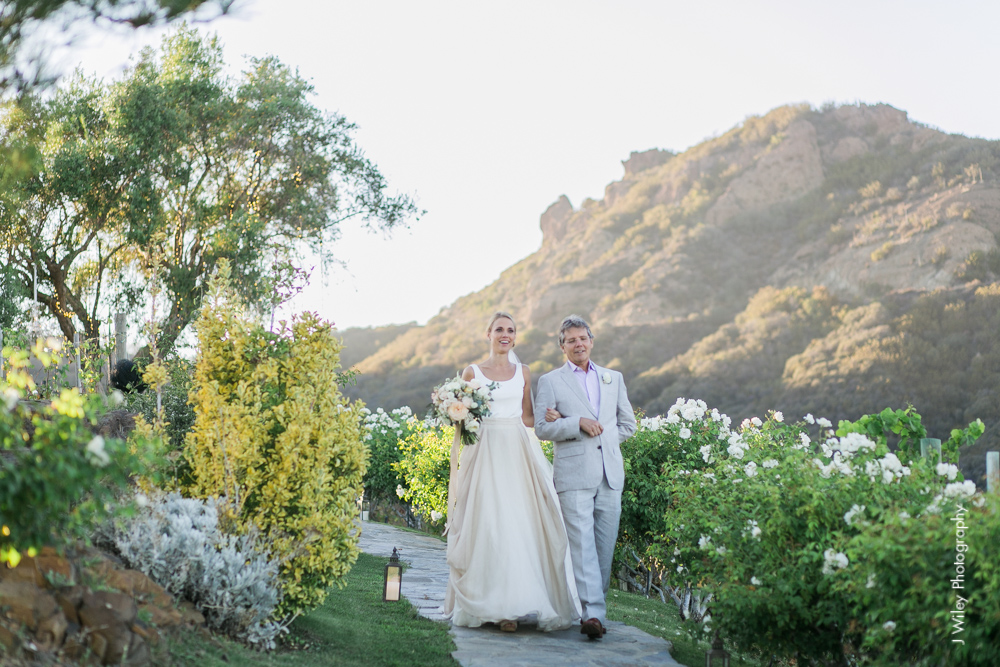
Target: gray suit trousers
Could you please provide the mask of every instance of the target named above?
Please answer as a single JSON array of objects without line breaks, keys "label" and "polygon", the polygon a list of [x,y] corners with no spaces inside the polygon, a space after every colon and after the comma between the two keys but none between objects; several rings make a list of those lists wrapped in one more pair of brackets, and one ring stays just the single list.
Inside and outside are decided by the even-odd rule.
[{"label": "gray suit trousers", "polygon": [[567,490],[558,493],[567,533],[573,567],[582,609],[582,619],[596,618],[606,626],[606,593],[609,588],[614,551],[618,533],[621,508],[621,489],[611,489],[605,476],[597,488]]}]

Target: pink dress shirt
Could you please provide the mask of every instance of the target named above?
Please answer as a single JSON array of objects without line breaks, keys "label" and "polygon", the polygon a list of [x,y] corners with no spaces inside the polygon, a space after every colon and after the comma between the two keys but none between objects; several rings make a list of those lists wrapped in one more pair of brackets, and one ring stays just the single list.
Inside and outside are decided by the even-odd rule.
[{"label": "pink dress shirt", "polygon": [[599,380],[597,372],[592,362],[588,362],[588,370],[585,372],[571,362],[567,361],[567,364],[580,384],[582,390],[587,397],[595,415],[600,415],[600,395]]}]

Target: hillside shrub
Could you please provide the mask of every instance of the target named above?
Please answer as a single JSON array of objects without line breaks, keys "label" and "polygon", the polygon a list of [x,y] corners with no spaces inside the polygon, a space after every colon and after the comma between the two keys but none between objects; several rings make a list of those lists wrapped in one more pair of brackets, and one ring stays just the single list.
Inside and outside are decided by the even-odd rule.
[{"label": "hillside shrub", "polygon": [[443,525],[447,518],[448,485],[450,474],[450,457],[454,436],[454,427],[428,425],[419,421],[417,426],[399,445],[402,455],[400,461],[392,465],[403,479],[403,484],[396,490],[399,497],[411,504],[414,511],[426,521],[435,526]]},{"label": "hillside shrub", "polygon": [[405,481],[396,466],[402,458],[401,443],[419,428],[419,420],[414,417],[411,409],[404,406],[387,413],[383,408],[378,408],[374,413],[366,408],[362,409],[363,418],[364,441],[369,450],[369,463],[363,479],[366,496],[371,504],[371,511],[375,512],[378,505],[398,499],[397,490]]},{"label": "hillside shrub", "polygon": [[145,574],[177,598],[190,601],[202,612],[208,626],[252,646],[269,650],[275,648],[275,639],[285,628],[274,618],[281,596],[278,562],[272,558],[256,533],[252,531],[239,536],[230,535],[220,530],[216,500],[185,499],[175,493],[150,500],[139,495],[140,503],[147,505],[134,516],[121,518],[102,527],[100,538],[119,554],[128,566]]},{"label": "hillside shrub", "polygon": [[[956,501],[972,507],[983,500],[953,464],[891,453],[883,436],[874,440],[845,422],[838,437],[829,421],[807,417],[789,425],[780,412],[746,421],[732,430],[726,416],[700,402],[679,400],[663,418],[644,419],[639,433],[622,447],[629,473],[623,498],[623,538],[669,591],[692,589],[711,601],[703,630],[718,628],[729,643],[741,649],[801,661],[842,664],[848,654],[862,665],[895,647],[920,646],[934,633],[938,647],[923,649],[939,663],[950,656],[970,656],[947,645],[945,627],[919,628],[920,620],[941,619],[956,602],[941,558],[906,557],[907,578],[892,570],[892,560],[875,556],[880,549],[889,554],[917,541],[942,543],[943,521]],[[1000,633],[1000,616],[990,616],[991,606],[984,601],[976,630],[967,636],[983,641]],[[985,562],[987,539],[995,524],[978,511],[979,533],[968,540],[981,548],[975,557]],[[925,588],[933,588],[946,607],[917,612]],[[919,415],[903,410],[907,433],[919,434]],[[879,618],[894,634],[888,639],[870,624]],[[886,587],[883,596],[858,596],[858,590]],[[974,422],[962,437],[973,439],[979,428]],[[884,425],[892,420],[861,419],[857,423]],[[986,596],[996,588],[980,583]]]},{"label": "hillside shrub", "polygon": [[228,262],[221,261],[196,327],[198,351],[191,396],[196,420],[185,441],[184,454],[191,468],[191,481],[181,491],[199,498],[225,497],[228,502],[218,510],[244,534],[258,529],[280,562],[284,597],[279,611],[282,615],[300,613],[322,603],[331,584],[340,585],[357,556],[356,500],[361,493],[367,454],[360,435],[360,404],[351,405],[340,394],[336,373],[341,343],[334,335],[333,325],[307,312],[275,332],[267,331],[243,313],[230,286]]},{"label": "hillside shrub", "polygon": [[[33,556],[41,546],[63,544],[89,533],[95,523],[108,515],[111,501],[128,485],[129,477],[144,468],[143,447],[133,454],[122,440],[95,435],[92,430],[98,418],[108,408],[97,395],[82,396],[75,388],[62,390],[54,399],[29,404],[23,399],[35,391],[35,384],[28,372],[28,350],[3,349],[8,376],[0,381],[0,445],[4,455],[0,470],[0,561],[15,567],[24,553]],[[45,350],[43,342],[39,340],[30,352],[46,366],[54,360]]]}]

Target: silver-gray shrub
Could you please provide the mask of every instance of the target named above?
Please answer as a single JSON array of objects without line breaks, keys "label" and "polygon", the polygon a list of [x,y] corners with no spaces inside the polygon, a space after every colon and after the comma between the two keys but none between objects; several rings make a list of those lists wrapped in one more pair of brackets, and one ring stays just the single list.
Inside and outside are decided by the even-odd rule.
[{"label": "silver-gray shrub", "polygon": [[271,650],[285,626],[272,618],[281,599],[278,560],[273,560],[256,535],[235,536],[226,534],[219,529],[216,502],[184,498],[175,493],[154,499],[134,517],[118,519],[114,524],[103,527],[99,539],[114,547],[128,566],[142,572],[179,599],[189,600],[201,611],[210,627],[257,648]]}]

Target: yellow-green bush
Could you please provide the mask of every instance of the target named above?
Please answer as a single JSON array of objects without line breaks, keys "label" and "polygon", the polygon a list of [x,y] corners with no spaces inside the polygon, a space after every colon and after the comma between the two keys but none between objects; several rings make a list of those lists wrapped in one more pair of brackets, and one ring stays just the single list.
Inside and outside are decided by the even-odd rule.
[{"label": "yellow-green bush", "polygon": [[448,486],[450,475],[450,457],[454,436],[454,427],[429,427],[420,422],[399,445],[401,459],[392,465],[406,484],[396,491],[402,499],[411,504],[415,512],[434,525],[439,525],[447,519]]},{"label": "yellow-green bush", "polygon": [[333,334],[333,325],[308,312],[271,333],[244,316],[229,285],[229,264],[220,262],[219,275],[213,279],[197,328],[199,349],[190,399],[195,409],[195,423],[185,442],[185,455],[191,465],[191,480],[184,492],[201,498],[225,496],[229,515],[238,530],[259,529],[270,543],[272,553],[282,561],[281,574],[284,596],[280,613],[296,614],[322,603],[331,584],[339,584],[356,559],[358,533],[354,526],[355,500],[360,495],[368,455],[360,436],[360,404],[351,405],[340,393],[337,381],[341,343]]}]

